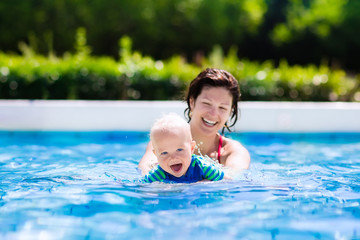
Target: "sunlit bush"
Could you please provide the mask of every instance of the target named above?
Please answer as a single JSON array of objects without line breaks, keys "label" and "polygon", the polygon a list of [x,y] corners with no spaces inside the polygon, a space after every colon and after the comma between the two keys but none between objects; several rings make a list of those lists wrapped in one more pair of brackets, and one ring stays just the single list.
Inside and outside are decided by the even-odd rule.
[{"label": "sunlit bush", "polygon": [[177,56],[161,61],[132,51],[130,38],[124,36],[119,42],[119,61],[109,57],[94,57],[82,42],[77,42],[78,50],[75,54],[65,54],[62,58],[51,55],[47,57],[36,54],[30,49],[23,45],[23,56],[0,53],[0,99],[72,99],[167,100],[175,100],[182,99],[189,83],[201,70],[207,67],[215,67],[227,70],[233,74],[239,81],[243,100],[264,101],[360,101],[360,76],[351,77],[341,70],[333,70],[325,65],[319,67],[312,65],[303,67],[299,66],[291,66],[284,60],[277,66],[271,61],[259,63],[237,58],[236,48],[232,48],[225,56],[219,47],[215,47],[212,53],[201,60],[201,66],[187,63],[182,57]]}]

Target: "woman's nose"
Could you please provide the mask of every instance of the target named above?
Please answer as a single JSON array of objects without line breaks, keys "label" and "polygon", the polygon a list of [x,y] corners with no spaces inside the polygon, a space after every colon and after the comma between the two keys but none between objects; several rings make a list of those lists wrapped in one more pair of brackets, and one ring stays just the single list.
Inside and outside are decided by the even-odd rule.
[{"label": "woman's nose", "polygon": [[215,107],[211,107],[209,113],[212,115],[216,115],[217,111],[216,113],[216,108]]}]

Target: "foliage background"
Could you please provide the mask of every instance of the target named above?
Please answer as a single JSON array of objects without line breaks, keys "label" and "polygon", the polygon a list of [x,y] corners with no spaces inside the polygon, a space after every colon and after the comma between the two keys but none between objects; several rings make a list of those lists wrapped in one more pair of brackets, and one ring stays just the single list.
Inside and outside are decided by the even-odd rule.
[{"label": "foliage background", "polygon": [[[327,100],[360,101],[359,81],[360,56],[360,36],[357,32],[360,25],[360,1],[351,0],[155,0],[13,0],[0,2],[0,51],[0,98],[34,98],[137,99],[179,99],[179,94],[201,69],[208,66],[226,68],[237,77],[241,86],[244,100]],[[158,90],[150,94],[149,88]],[[120,39],[124,40],[123,45],[119,44]]]}]

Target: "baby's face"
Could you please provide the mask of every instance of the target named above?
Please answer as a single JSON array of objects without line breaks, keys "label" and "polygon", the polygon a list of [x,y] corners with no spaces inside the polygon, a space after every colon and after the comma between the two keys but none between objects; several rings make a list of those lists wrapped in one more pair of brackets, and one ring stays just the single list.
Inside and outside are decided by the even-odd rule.
[{"label": "baby's face", "polygon": [[190,133],[187,133],[187,131],[182,129],[174,129],[174,130],[163,132],[158,131],[154,133],[152,138],[153,150],[158,160],[160,167],[173,176],[180,177],[184,175],[188,169],[191,162],[191,156],[194,150],[195,146],[195,141],[192,141]]}]

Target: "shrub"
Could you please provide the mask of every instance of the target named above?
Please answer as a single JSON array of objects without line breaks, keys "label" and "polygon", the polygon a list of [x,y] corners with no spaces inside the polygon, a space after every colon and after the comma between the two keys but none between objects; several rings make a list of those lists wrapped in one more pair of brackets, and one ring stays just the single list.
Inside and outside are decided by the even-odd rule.
[{"label": "shrub", "polygon": [[236,49],[232,48],[225,57],[220,48],[216,47],[210,55],[201,60],[202,67],[188,63],[179,55],[163,61],[153,59],[131,50],[131,39],[124,37],[119,42],[120,48],[119,61],[109,57],[95,57],[90,55],[90,51],[84,46],[79,46],[77,54],[66,54],[61,58],[51,55],[47,57],[38,55],[24,46],[23,56],[0,53],[0,99],[61,99],[144,100],[178,100],[182,98],[189,82],[205,67],[217,67],[230,71],[239,81],[242,95],[241,99],[247,101],[270,101],[274,100],[287,101],[360,101],[360,75],[350,77],[342,70],[333,70],[325,65],[318,67],[313,65],[303,66],[291,66],[284,60],[276,67],[271,60],[261,63],[238,59]]}]

